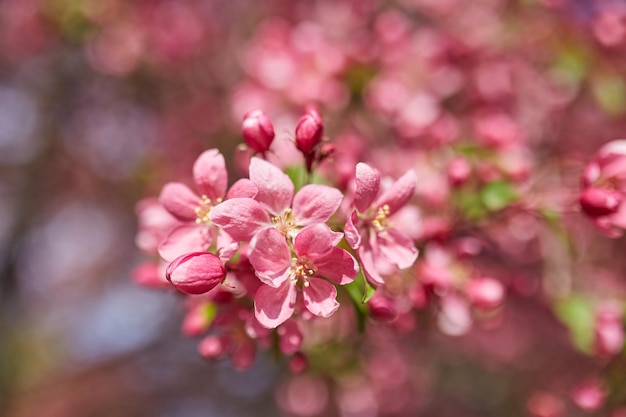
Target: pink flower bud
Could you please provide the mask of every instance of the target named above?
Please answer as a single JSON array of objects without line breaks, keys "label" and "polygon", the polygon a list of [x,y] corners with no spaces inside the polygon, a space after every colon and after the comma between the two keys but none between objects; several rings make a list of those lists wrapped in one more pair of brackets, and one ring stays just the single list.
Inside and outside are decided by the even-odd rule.
[{"label": "pink flower bud", "polygon": [[621,197],[616,191],[598,188],[590,188],[583,191],[579,199],[582,210],[590,217],[595,218],[615,213],[618,209],[621,202]]},{"label": "pink flower bud", "polygon": [[262,153],[268,150],[275,136],[274,128],[272,123],[266,115],[261,110],[255,110],[247,113],[244,117],[242,125],[242,133],[245,141],[248,146],[255,151]]},{"label": "pink flower bud", "polygon": [[200,355],[208,359],[218,359],[223,356],[226,350],[226,345],[225,341],[221,338],[214,335],[210,335],[201,340],[198,346],[198,351]]},{"label": "pink flower bud", "polygon": [[323,133],[323,125],[322,120],[319,114],[316,110],[310,109],[300,119],[296,127],[295,134],[296,147],[304,154],[309,154],[321,142]]},{"label": "pink flower bud", "polygon": [[447,174],[449,183],[453,186],[458,186],[466,182],[470,176],[472,168],[466,158],[458,157],[453,159],[448,166]]},{"label": "pink flower bud", "polygon": [[300,352],[296,352],[289,362],[289,367],[291,371],[295,374],[301,373],[305,370],[308,365],[308,361],[306,357]]},{"label": "pink flower bud", "polygon": [[226,275],[226,271],[219,257],[209,252],[196,252],[183,255],[175,259],[168,267],[166,271],[166,278],[179,290],[188,294],[202,294],[209,291],[222,282]]},{"label": "pink flower bud", "polygon": [[386,322],[390,322],[397,318],[398,314],[395,306],[392,300],[386,296],[379,293],[375,293],[371,298],[368,303],[372,317],[378,320]]},{"label": "pink flower bud", "polygon": [[471,303],[477,308],[488,309],[494,308],[502,303],[505,293],[503,285],[498,281],[492,278],[477,278],[470,281],[465,287],[465,291]]}]

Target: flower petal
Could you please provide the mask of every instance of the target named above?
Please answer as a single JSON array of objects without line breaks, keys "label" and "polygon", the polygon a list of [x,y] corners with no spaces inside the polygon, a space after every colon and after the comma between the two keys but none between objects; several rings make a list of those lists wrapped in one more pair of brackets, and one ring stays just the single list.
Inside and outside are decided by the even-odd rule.
[{"label": "flower petal", "polygon": [[277,331],[279,338],[279,347],[282,353],[286,355],[292,355],[299,350],[303,340],[303,336],[297,324],[294,320],[289,320],[279,327]]},{"label": "flower petal", "polygon": [[239,248],[239,243],[233,241],[232,237],[222,230],[219,230],[217,237],[217,253],[221,260],[225,262],[231,259],[235,254]]},{"label": "flower petal", "polygon": [[334,313],[338,308],[339,304],[336,300],[337,292],[335,287],[325,280],[317,278],[312,278],[308,280],[308,285],[303,285],[303,296],[305,307],[314,315],[322,317],[328,317]]},{"label": "flower petal", "polygon": [[226,275],[226,271],[222,264],[221,260],[214,254],[207,252],[196,252],[181,256],[174,260],[168,267],[166,271],[166,278],[179,290],[188,294],[202,294],[208,292],[220,283]]},{"label": "flower petal", "polygon": [[356,183],[356,191],[354,201],[355,206],[359,212],[365,213],[372,204],[378,193],[380,188],[380,175],[377,170],[364,163],[358,163],[356,167],[356,175],[355,179]]},{"label": "flower petal", "polygon": [[234,183],[230,188],[227,194],[225,199],[238,198],[255,198],[258,193],[258,188],[256,184],[250,180],[245,178],[242,178]]},{"label": "flower petal", "polygon": [[298,256],[313,260],[314,259],[320,258],[327,253],[334,247],[336,238],[335,233],[326,225],[322,223],[317,223],[304,228],[294,237],[294,250]]},{"label": "flower petal", "polygon": [[216,149],[210,149],[203,152],[196,160],[193,167],[193,176],[196,184],[200,192],[214,202],[225,195],[228,182],[228,175],[226,170],[224,156]]},{"label": "flower petal", "polygon": [[315,223],[324,223],[333,215],[341,203],[343,196],[341,192],[335,188],[318,184],[310,184],[305,186],[295,195],[293,203],[293,213],[299,224],[303,226]]},{"label": "flower petal", "polygon": [[357,214],[355,209],[351,214],[348,218],[344,227],[344,234],[346,239],[348,243],[353,249],[357,249],[360,245],[361,241],[360,231],[356,228],[355,223],[357,219]]},{"label": "flower petal", "polygon": [[261,205],[256,201],[250,198],[234,198],[225,201],[212,208],[209,215],[212,222],[223,229],[227,233],[237,242],[250,240],[256,232],[270,224],[270,218]]},{"label": "flower petal", "polygon": [[378,248],[380,252],[386,260],[396,265],[401,269],[406,269],[413,265],[418,255],[418,252],[413,242],[395,229],[387,229],[385,232],[378,235],[377,240]]},{"label": "flower petal", "polygon": [[375,203],[375,207],[381,207],[385,204],[389,206],[389,215],[393,214],[407,203],[412,197],[414,193],[417,181],[415,172],[413,170],[409,170],[401,177],[388,189],[381,195]]},{"label": "flower petal", "polygon": [[296,286],[290,281],[286,281],[280,288],[273,288],[263,284],[257,291],[254,298],[255,316],[261,325],[268,328],[275,328],[290,318],[293,314],[297,295]]},{"label": "flower petal", "polygon": [[174,228],[160,244],[158,249],[160,257],[166,261],[171,261],[184,254],[202,251],[208,249],[212,241],[209,229],[205,225],[191,224],[186,224]]},{"label": "flower petal", "polygon": [[200,199],[187,185],[180,183],[172,182],[166,184],[161,191],[159,198],[160,203],[174,216],[179,219],[185,221],[194,221],[198,216],[195,210],[199,207]]},{"label": "flower petal", "polygon": [[258,187],[258,193],[255,199],[266,206],[271,213],[276,214],[281,214],[287,208],[291,206],[294,190],[294,186],[289,177],[278,168],[272,164],[259,158],[253,157],[250,162],[249,177]]},{"label": "flower petal", "polygon": [[291,262],[291,255],[289,247],[283,235],[277,230],[273,228],[266,228],[257,233],[250,243],[249,252],[249,260],[260,280],[270,286],[276,288],[283,284],[289,277]]},{"label": "flower petal", "polygon": [[368,241],[364,240],[362,245],[358,249],[358,253],[359,257],[362,267],[363,272],[368,281],[376,286],[384,284],[384,280],[379,273],[376,266],[376,265],[373,251]]},{"label": "flower petal", "polygon": [[358,264],[352,255],[343,249],[334,246],[331,251],[326,254],[322,258],[316,259],[312,259],[317,269],[317,275],[328,279],[336,284],[343,285],[350,283],[356,278],[359,270]]}]

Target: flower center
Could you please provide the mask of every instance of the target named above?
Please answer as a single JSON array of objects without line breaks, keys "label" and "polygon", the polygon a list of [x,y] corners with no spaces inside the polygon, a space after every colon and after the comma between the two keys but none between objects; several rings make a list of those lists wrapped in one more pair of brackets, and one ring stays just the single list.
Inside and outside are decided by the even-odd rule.
[{"label": "flower center", "polygon": [[[209,219],[209,214],[214,205],[211,199],[209,199],[206,195],[202,195],[199,205],[195,210],[196,216],[197,214],[196,223],[199,224],[203,223],[206,224],[211,224],[210,217]],[[223,199],[219,198],[214,202],[217,204],[221,203]]]},{"label": "flower center", "polygon": [[296,284],[301,279],[303,287],[308,287],[309,285],[308,279],[316,275],[317,271],[317,267],[309,260],[305,258],[292,258],[292,263],[290,279]]},{"label": "flower center", "polygon": [[378,209],[374,218],[371,222],[372,227],[376,230],[377,233],[381,233],[385,232],[387,228],[391,227],[391,223],[387,216],[390,214],[390,210],[389,205],[386,204]]},{"label": "flower center", "polygon": [[286,208],[282,215],[276,216],[271,216],[271,221],[275,228],[282,234],[286,236],[292,231],[296,228],[298,220],[293,216],[291,208]]}]

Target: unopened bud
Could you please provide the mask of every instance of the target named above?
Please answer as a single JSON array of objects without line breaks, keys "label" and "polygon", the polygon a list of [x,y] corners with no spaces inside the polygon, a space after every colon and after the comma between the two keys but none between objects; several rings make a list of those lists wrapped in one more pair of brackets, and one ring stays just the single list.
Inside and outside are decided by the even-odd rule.
[{"label": "unopened bud", "polygon": [[458,186],[466,182],[471,174],[472,169],[470,164],[466,158],[458,157],[453,159],[448,166],[447,174],[449,183],[453,186]]},{"label": "unopened bud", "polygon": [[395,306],[392,300],[386,296],[378,293],[372,296],[368,303],[370,310],[371,316],[377,320],[385,322],[391,322],[397,318],[398,314]]},{"label": "unopened bud", "polygon": [[323,134],[323,123],[319,114],[316,110],[310,109],[300,119],[296,127],[295,134],[296,147],[304,154],[308,154],[312,152],[315,147],[321,142]]},{"label": "unopened bud", "polygon": [[296,352],[292,357],[289,362],[289,367],[292,372],[296,374],[302,373],[306,369],[308,365],[308,361],[306,357],[300,352]]},{"label": "unopened bud", "polygon": [[198,346],[198,350],[200,355],[208,359],[217,359],[221,358],[224,354],[226,350],[226,344],[224,339],[214,335],[210,335],[201,340]]},{"label": "unopened bud", "polygon": [[247,113],[244,117],[242,124],[242,133],[245,141],[248,146],[255,151],[261,153],[266,152],[270,147],[275,135],[273,124],[267,116],[260,110],[255,110]]},{"label": "unopened bud", "polygon": [[597,188],[589,188],[582,192],[579,200],[582,210],[588,215],[593,218],[609,215],[615,213],[618,209],[621,202],[621,198],[619,194],[612,190]]},{"label": "unopened bud", "polygon": [[189,254],[183,255],[174,260],[168,267],[166,271],[166,278],[179,290],[188,294],[202,294],[208,292],[222,282],[227,272],[218,256],[208,252],[195,252]]}]

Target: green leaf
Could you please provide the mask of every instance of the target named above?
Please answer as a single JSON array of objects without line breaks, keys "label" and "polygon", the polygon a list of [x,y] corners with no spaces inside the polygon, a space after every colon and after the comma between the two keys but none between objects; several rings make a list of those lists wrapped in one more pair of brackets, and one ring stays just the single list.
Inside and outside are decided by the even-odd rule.
[{"label": "green leaf", "polygon": [[591,353],[594,331],[594,316],[593,307],[590,301],[580,296],[574,296],[558,301],[555,305],[555,311],[560,320],[567,326],[570,332],[570,336],[573,343],[580,351],[587,353]]},{"label": "green leaf", "polygon": [[295,191],[296,193],[300,189],[306,184],[308,179],[308,175],[306,169],[302,164],[298,166],[290,166],[285,169],[286,173],[294,185]]},{"label": "green leaf", "polygon": [[361,302],[365,304],[366,303],[370,300],[373,295],[374,295],[376,288],[371,285],[365,278],[364,280],[365,286],[362,299]]},{"label": "green leaf", "polygon": [[481,199],[486,208],[492,211],[497,211],[506,207],[518,199],[518,195],[516,191],[509,182],[496,181],[488,184],[481,190]]}]

